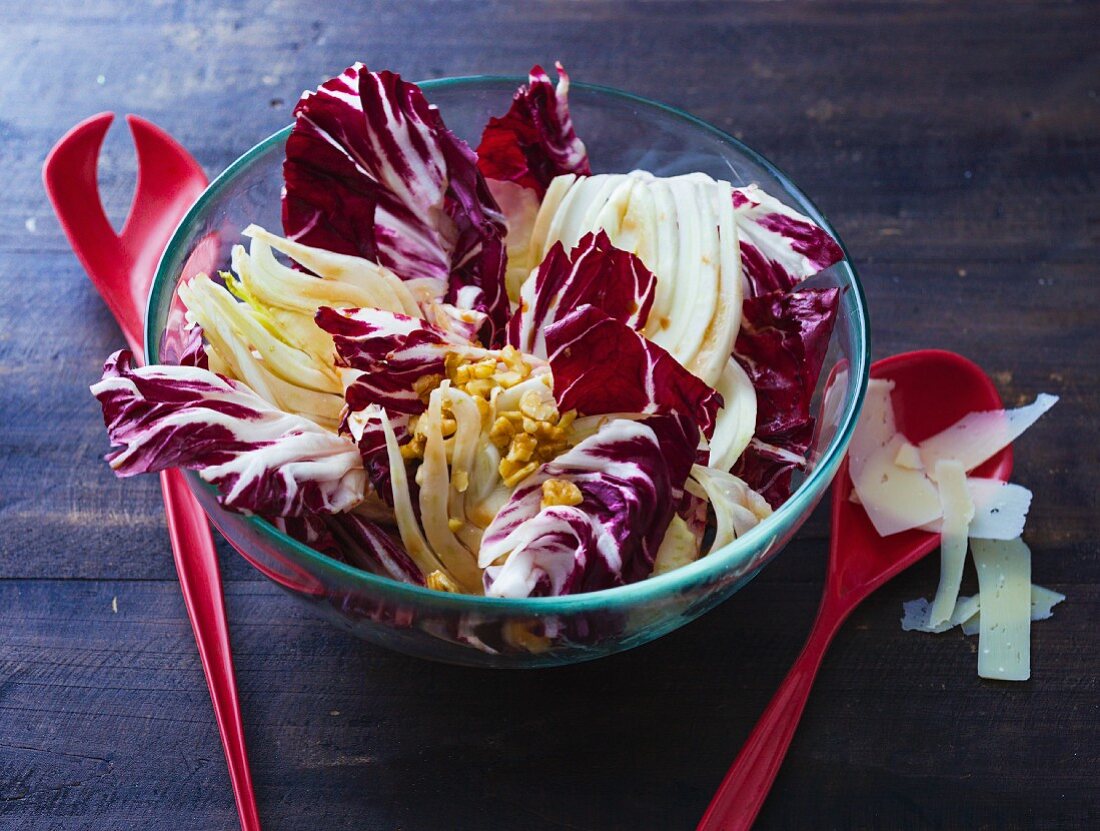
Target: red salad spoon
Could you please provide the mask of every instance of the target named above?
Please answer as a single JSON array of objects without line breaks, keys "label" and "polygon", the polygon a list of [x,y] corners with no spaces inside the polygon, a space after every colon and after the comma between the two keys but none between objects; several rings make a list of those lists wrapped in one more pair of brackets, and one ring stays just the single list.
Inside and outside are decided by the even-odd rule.
[{"label": "red salad spoon", "polygon": [[[939,546],[939,534],[914,530],[880,538],[862,507],[850,500],[852,486],[846,458],[842,463],[833,486],[830,554],[824,595],[807,643],[726,775],[698,826],[698,831],[740,831],[751,826],[767,796],[792,739],[826,649],[844,620],[868,595]],[[992,382],[977,365],[954,353],[937,350],[920,350],[887,358],[871,365],[871,377],[895,381],[892,397],[897,427],[911,442],[918,443],[948,427],[969,412],[1002,408],[1002,402]],[[1007,480],[1012,470],[1012,450],[1008,446],[975,470],[974,475]]]},{"label": "red salad spoon", "polygon": [[[95,174],[101,144],[114,115],[103,112],[76,125],[54,147],[44,162],[43,177],[46,191],[77,257],[118,323],[137,361],[143,357],[143,314],[156,266],[172,232],[208,182],[200,166],[171,136],[149,122],[132,115],[126,116],[135,144],[138,170],[136,190],[122,234],[116,234],[103,210]],[[217,557],[208,522],[179,469],[161,472],[161,483],[174,559],[219,726],[242,830],[259,831],[260,826],[246,753]]]}]

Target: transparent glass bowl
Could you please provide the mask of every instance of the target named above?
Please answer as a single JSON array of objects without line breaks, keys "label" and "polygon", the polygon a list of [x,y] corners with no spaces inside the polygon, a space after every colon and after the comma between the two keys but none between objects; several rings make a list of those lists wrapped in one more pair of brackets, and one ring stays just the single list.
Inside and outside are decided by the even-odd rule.
[{"label": "transparent glass bowl", "polygon": [[[820,416],[808,470],[792,496],[769,519],[729,545],[679,570],[631,585],[587,594],[551,598],[503,599],[452,595],[399,583],[358,570],[299,543],[260,519],[229,512],[218,506],[214,490],[190,472],[190,485],[215,525],[237,551],[257,569],[340,626],[371,642],[416,656],[460,664],[505,667],[559,665],[593,659],[643,644],[686,624],[727,599],[771,560],[806,520],[834,477],[860,409],[868,377],[868,330],[864,295],[847,259],[812,279],[812,285],[841,287],[844,296],[813,406]],[[570,100],[574,120],[597,172],[623,172],[641,168],[662,176],[700,171],[737,184],[756,183],[838,235],[811,202],[782,172],[752,149],[708,124],[668,106],[608,88],[573,83]],[[174,363],[179,352],[183,310],[175,290],[180,281],[199,271],[227,267],[229,251],[247,225],[254,222],[279,232],[281,169],[289,127],[249,150],[210,185],[181,223],[160,262],[149,301],[146,336],[148,362]],[[521,78],[468,77],[425,82],[421,85],[453,131],[475,147],[488,117],[505,111]],[[824,386],[829,377],[835,378],[826,401]]]}]

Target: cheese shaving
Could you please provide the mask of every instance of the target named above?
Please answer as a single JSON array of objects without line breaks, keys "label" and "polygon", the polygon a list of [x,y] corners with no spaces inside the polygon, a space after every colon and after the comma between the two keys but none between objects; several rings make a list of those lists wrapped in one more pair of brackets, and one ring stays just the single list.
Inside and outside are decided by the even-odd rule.
[{"label": "cheese shaving", "polygon": [[979,595],[968,597],[959,597],[948,620],[935,625],[929,624],[929,615],[932,603],[924,598],[903,602],[903,615],[901,622],[903,631],[920,631],[939,634],[947,631],[973,618],[977,614],[979,607]]},{"label": "cheese shaving", "polygon": [[921,459],[919,449],[914,445],[907,441],[900,446],[895,457],[894,463],[900,467],[911,470],[923,470],[923,463]]},{"label": "cheese shaving", "polygon": [[980,617],[978,675],[984,678],[1003,680],[1027,680],[1030,676],[1031,563],[1030,551],[1020,537],[1010,541],[971,540],[978,577],[983,613]]},{"label": "cheese shaving", "polygon": [[861,469],[867,458],[891,441],[897,433],[891,395],[894,386],[893,382],[880,379],[870,379],[863,407],[849,446],[849,464],[853,477]]},{"label": "cheese shaving", "polygon": [[[890,396],[891,387],[884,382],[870,382],[866,402],[849,449],[849,468],[859,503],[863,504],[877,532],[883,537],[915,528],[935,532],[942,530],[942,514],[937,493],[935,465],[939,460],[954,459],[968,472],[995,454],[1031,425],[1058,400],[1056,396],[1040,394],[1034,404],[1014,410],[971,413],[941,433],[920,444],[915,458],[912,444],[897,431]],[[1011,539],[1021,534],[1031,499],[1030,492],[1019,486],[978,478],[967,481],[975,509],[974,524],[969,536],[993,539]]]},{"label": "cheese shaving", "polygon": [[[853,484],[850,501],[862,505],[879,535],[884,536],[916,528],[941,535],[941,574],[934,600],[919,598],[903,604],[902,630],[941,633],[959,626],[965,634],[979,634],[979,676],[1003,680],[1026,680],[1030,675],[1030,622],[1050,617],[1053,607],[1065,596],[1030,583],[1030,551],[1020,538],[1033,496],[1027,488],[1011,483],[965,475],[1008,445],[1056,403],[1058,397],[1041,393],[1033,404],[1013,410],[973,412],[916,447],[897,431],[889,383],[872,380],[849,450],[849,470]],[[977,566],[980,592],[973,597],[958,597],[969,542]]]},{"label": "cheese shaving", "polygon": [[[1033,584],[1031,588],[1031,613],[1030,618],[1032,622],[1049,619],[1053,614],[1053,607],[1066,599],[1064,594]],[[979,633],[980,625],[980,594],[972,599],[978,602],[973,613],[960,623],[964,635],[971,636]]]},{"label": "cheese shaving", "polygon": [[[1017,484],[1004,482],[999,480],[970,477],[967,481],[967,489],[974,504],[975,514],[970,526],[969,536],[973,538],[1009,540],[1021,536],[1032,499],[1031,491]],[[942,522],[938,520],[922,526],[922,530],[939,533]]]},{"label": "cheese shaving", "polygon": [[943,514],[937,487],[923,472],[898,467],[895,463],[898,450],[907,441],[899,434],[895,434],[891,440],[859,461],[853,456],[850,463],[850,470],[855,489],[859,494],[860,501],[879,535],[887,536],[917,527],[938,519]]},{"label": "cheese shaving", "polygon": [[980,612],[976,612],[975,614],[960,624],[961,630],[965,636],[969,636],[978,635],[980,628]]},{"label": "cheese shaving", "polygon": [[1000,410],[971,413],[942,432],[922,442],[919,446],[925,468],[934,475],[936,462],[941,459],[954,459],[962,463],[967,471],[972,470],[1012,442],[1058,401],[1058,397],[1044,393],[1039,395],[1033,404],[1013,410]]},{"label": "cheese shaving", "polygon": [[974,505],[968,493],[965,472],[961,463],[954,460],[942,459],[937,462],[935,473],[940,485],[939,494],[943,516],[941,536],[941,568],[939,585],[929,613],[929,624],[935,626],[948,621],[958,598],[967,549],[967,532],[974,515]]},{"label": "cheese shaving", "polygon": [[1036,621],[1048,619],[1052,616],[1054,606],[1065,600],[1065,595],[1053,590],[1032,584],[1031,589],[1031,620]]}]

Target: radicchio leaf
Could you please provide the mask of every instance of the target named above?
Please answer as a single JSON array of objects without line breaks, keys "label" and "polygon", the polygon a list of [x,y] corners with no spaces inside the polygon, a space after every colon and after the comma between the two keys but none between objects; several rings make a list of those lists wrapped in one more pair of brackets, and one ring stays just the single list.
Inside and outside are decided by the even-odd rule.
[{"label": "radicchio leaf", "polygon": [[520,304],[508,324],[508,342],[522,351],[546,358],[545,329],[566,314],[587,303],[634,330],[643,330],[652,307],[656,288],[656,279],[635,254],[613,247],[605,230],[585,235],[568,256],[561,242],[556,242],[540,265],[534,277],[522,284]]},{"label": "radicchio leaf", "polygon": [[812,423],[801,431],[803,438],[785,437],[789,450],[754,438],[730,471],[763,497],[773,508],[777,507],[789,497],[791,492],[791,479],[794,472],[804,467],[806,463],[805,452],[809,446],[813,431]]},{"label": "radicchio leaf", "polygon": [[[524,480],[485,531],[478,561],[485,568],[486,594],[513,597],[566,594],[597,590],[645,579],[652,570],[653,561],[682,493],[698,441],[698,431],[692,419],[675,415],[661,415],[638,421],[617,418]],[[552,479],[569,481],[582,492],[581,504],[542,507],[542,484]],[[503,565],[492,566],[499,557],[507,557]]]},{"label": "radicchio leaf", "polygon": [[209,369],[209,361],[203,337],[203,329],[197,323],[185,328],[181,352],[178,358],[179,365],[197,367],[203,369]]},{"label": "radicchio leaf", "polygon": [[431,376],[443,377],[445,356],[451,352],[460,352],[481,357],[486,351],[425,321],[399,314],[370,308],[337,310],[321,306],[315,318],[318,325],[332,336],[337,356],[337,365],[344,368],[345,399],[350,412],[361,411],[373,404],[383,407],[389,412],[415,415],[424,411],[426,405],[419,395],[425,379]]},{"label": "radicchio leaf", "polygon": [[832,237],[811,219],[795,211],[754,185],[733,189],[733,199],[743,273],[747,283],[746,298],[763,295],[773,291],[788,291],[802,281],[843,259],[843,251]]},{"label": "radicchio leaf", "polygon": [[331,251],[365,257],[390,268],[403,279],[428,278],[445,283],[450,271],[449,243],[441,227],[433,220],[441,211],[447,184],[446,162],[440,147],[438,113],[431,108],[418,88],[390,72],[372,73],[358,62],[314,91],[305,92],[294,110],[295,123],[288,138],[284,168],[283,225],[289,239]]},{"label": "radicchio leaf", "polygon": [[378,525],[353,512],[331,515],[307,514],[291,517],[265,517],[279,530],[298,541],[333,558],[374,574],[386,576],[401,582],[423,585],[423,576],[404,550]]},{"label": "radicchio leaf", "polygon": [[133,367],[132,354],[124,349],[107,359],[102,380],[90,388],[102,406],[105,422],[112,444],[122,448],[106,456],[117,475],[124,477],[176,467],[195,469],[202,478],[219,488],[219,500],[226,508],[271,516],[294,516],[306,513],[333,513],[349,510],[362,500],[367,480],[355,445],[305,418],[278,410],[240,383],[197,367],[167,366]]},{"label": "radicchio leaf", "polygon": [[479,168],[486,178],[512,182],[535,191],[541,199],[554,176],[569,173],[587,176],[591,172],[585,147],[575,133],[568,108],[569,77],[560,63],[555,63],[559,78],[556,89],[542,67],[537,65],[530,71],[528,84],[518,89],[508,112],[501,118],[491,118],[483,133],[477,152]]},{"label": "radicchio leaf", "polygon": [[504,288],[503,218],[476,166],[476,158],[468,146],[446,128],[438,110],[428,103],[419,87],[390,72],[373,73],[358,63],[303,96],[294,110],[295,122],[287,142],[284,172],[283,225],[289,239],[308,245],[374,260],[405,280],[426,279],[435,297],[468,303],[466,307],[485,312],[491,321],[485,336],[492,338],[505,325],[509,310]]},{"label": "radicchio leaf", "polygon": [[678,413],[694,420],[708,437],[713,430],[717,413],[723,403],[720,395],[688,371],[667,352],[628,326],[589,304],[573,311],[545,329],[546,345],[554,381],[554,394],[561,412],[576,409],[582,416],[614,413]]},{"label": "radicchio leaf", "polygon": [[392,537],[376,524],[353,512],[326,517],[327,525],[340,543],[341,558],[360,569],[391,578],[400,582],[423,585],[424,577],[407,553]]},{"label": "radicchio leaf", "polygon": [[273,516],[264,518],[280,531],[302,543],[335,558],[342,559],[339,547],[324,519],[323,515],[306,513],[299,516],[287,517]]},{"label": "radicchio leaf", "polygon": [[473,310],[486,316],[487,324],[482,331],[483,341],[489,345],[497,345],[503,341],[505,328],[511,311],[505,285],[505,275],[507,262],[504,238],[506,233],[504,218],[477,166],[477,157],[469,147],[448,131],[444,131],[450,139],[442,144],[447,159],[450,185],[444,207],[458,233],[451,259],[447,301],[459,308]]},{"label": "radicchio leaf", "polygon": [[732,471],[776,506],[789,495],[791,473],[806,462],[803,458],[811,443],[814,425],[810,404],[824,360],[839,304],[840,289],[809,289],[792,293],[777,291],[744,300],[742,325],[734,349],[734,356],[751,380],[757,394],[756,436]]},{"label": "radicchio leaf", "polygon": [[[393,501],[389,457],[382,420],[383,408],[372,403],[360,411],[349,411],[346,420],[346,428],[356,442],[368,477],[375,492],[386,504],[392,507]],[[402,446],[411,437],[408,428],[410,416],[402,413],[390,413],[389,418],[397,443]]]}]

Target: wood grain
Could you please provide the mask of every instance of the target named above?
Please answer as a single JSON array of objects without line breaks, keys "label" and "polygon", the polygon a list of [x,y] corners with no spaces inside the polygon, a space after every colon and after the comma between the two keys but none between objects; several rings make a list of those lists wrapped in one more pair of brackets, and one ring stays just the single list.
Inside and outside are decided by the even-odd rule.
[{"label": "wood grain", "polygon": [[[984,365],[1010,403],[1048,390],[1063,400],[1018,446],[1016,479],[1036,491],[1029,531],[1036,579],[1070,598],[1033,631],[1034,680],[1019,686],[978,681],[973,639],[902,633],[900,602],[933,590],[936,563],[921,563],[859,609],[836,640],[759,828],[1087,828],[1100,824],[1099,545],[1100,292],[1096,285],[1100,246],[1100,7],[1095,3],[782,3],[452,0],[332,5],[299,2],[0,2],[0,164],[6,183],[0,206],[0,775],[0,829],[218,829],[234,827],[232,801],[206,691],[173,572],[155,480],[116,482],[100,459],[107,445],[87,385],[121,339],[68,249],[41,190],[39,168],[51,144],[76,121],[100,110],[141,113],[177,136],[213,174],[286,122],[297,94],[358,58],[418,78],[481,73],[521,74],[534,61],[564,60],[575,79],[622,87],[681,106],[745,139],[791,174],[833,220],[855,260],[870,298],[875,357],[928,345],[956,349]],[[430,665],[363,645],[322,623],[227,552],[225,572],[241,692],[262,816],[268,829],[690,829],[802,643],[821,589],[828,518],[820,510],[782,557],[736,598],[689,627],[640,650],[582,667],[530,673],[492,673]],[[110,216],[121,223],[133,185],[132,149],[117,127],[109,136],[99,172]]]}]

